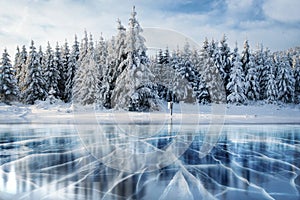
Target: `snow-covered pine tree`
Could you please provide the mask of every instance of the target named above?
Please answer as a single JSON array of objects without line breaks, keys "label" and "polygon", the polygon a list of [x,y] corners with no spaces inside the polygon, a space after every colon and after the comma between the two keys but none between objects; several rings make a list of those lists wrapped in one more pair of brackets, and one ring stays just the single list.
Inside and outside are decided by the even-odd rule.
[{"label": "snow-covered pine tree", "polygon": [[208,57],[213,58],[214,51],[215,50],[211,51],[211,48],[207,38],[205,38],[205,39],[202,46],[200,50],[199,59],[199,63],[196,69],[198,73],[202,76],[203,76],[206,67],[205,63],[206,64]]},{"label": "snow-covered pine tree", "polygon": [[60,78],[63,78],[63,81],[60,81],[60,85],[61,83],[62,85],[60,89],[61,93],[61,100],[64,100],[62,101],[66,102],[68,101],[67,97],[67,93],[66,89],[68,74],[70,55],[70,51],[69,46],[67,40],[65,40],[65,42],[61,49],[61,71]]},{"label": "snow-covered pine tree", "polygon": [[125,53],[126,43],[125,45],[126,35],[126,30],[119,19],[117,21],[117,28],[118,32],[117,36],[112,38],[110,42],[108,43],[107,50],[108,53],[106,63],[107,69],[104,75],[104,80],[102,81],[102,85],[100,89],[100,96],[102,103],[105,108],[111,108],[113,107],[112,98],[112,93],[114,89],[116,84],[117,78],[120,75],[124,68],[124,66],[123,66],[119,68],[120,64],[128,57]]},{"label": "snow-covered pine tree", "polygon": [[[246,69],[245,84],[245,94],[248,99],[254,101],[259,100],[260,96],[259,89],[259,84],[258,73],[257,68],[254,62],[254,58],[250,53],[248,59],[248,60],[246,63],[244,68]],[[241,59],[242,64],[246,57],[244,52],[244,58]]]},{"label": "snow-covered pine tree", "polygon": [[159,49],[157,54],[153,60],[152,60],[150,65],[150,69],[154,76],[154,81],[156,85],[157,95],[158,93],[159,98],[168,101],[170,101],[169,93],[171,88],[169,83],[172,83],[175,74],[175,70],[172,67],[170,63],[170,56],[169,52],[168,47],[163,51],[162,49]]},{"label": "snow-covered pine tree", "polygon": [[66,102],[71,102],[72,100],[72,92],[74,83],[74,79],[78,66],[78,61],[80,53],[79,50],[79,42],[77,41],[77,37],[75,34],[75,38],[74,43],[72,47],[72,51],[71,51],[68,63],[67,70],[66,78],[65,95],[66,95],[65,98]]},{"label": "snow-covered pine tree", "polygon": [[297,55],[293,57],[293,66],[295,82],[295,103],[299,104],[300,102],[300,55]]},{"label": "snow-covered pine tree", "polygon": [[279,100],[285,103],[290,103],[294,102],[295,82],[293,71],[288,58],[286,54],[282,54],[280,58],[277,62],[278,73],[277,76],[278,96],[278,100]]},{"label": "snow-covered pine tree", "polygon": [[27,76],[26,76],[24,88],[22,92],[22,95],[24,103],[33,104],[37,100],[44,100],[47,94],[45,90],[45,81],[42,75],[42,71],[40,63],[38,54],[34,45],[34,41],[31,41],[31,43],[29,55],[26,63],[26,67],[28,70]]},{"label": "snow-covered pine tree", "polygon": [[43,65],[44,60],[43,62],[44,59],[44,54],[42,48],[42,46],[39,46],[38,57],[39,63],[42,67]]},{"label": "snow-covered pine tree", "polygon": [[220,104],[218,103],[226,103],[226,94],[222,78],[217,67],[216,66],[214,60],[211,56],[211,51],[205,60],[204,67],[204,71],[202,75],[203,80],[206,85],[207,89],[208,87],[209,97],[209,102]]},{"label": "snow-covered pine tree", "polygon": [[271,66],[270,71],[268,75],[268,79],[266,89],[266,102],[270,104],[275,104],[277,102],[278,94],[278,90],[276,80],[275,73],[275,69],[274,71],[275,65]]},{"label": "snow-covered pine tree", "polygon": [[[197,87],[197,75],[194,66],[193,66],[191,61],[192,53],[190,49],[190,45],[187,41],[182,52],[181,50],[179,61],[178,65],[173,65],[176,70],[176,74],[175,74],[177,78],[175,79],[176,81],[175,85],[177,85],[181,88],[184,88],[184,95],[180,95],[181,99],[179,100],[182,100],[186,102],[193,102],[193,88],[196,89]],[[179,94],[176,95],[179,96]]]},{"label": "snow-covered pine tree", "polygon": [[214,59],[213,60],[215,63],[216,59],[216,54],[218,53],[217,42],[214,41],[214,39],[212,39],[208,46],[208,48],[207,48],[209,53],[209,57]]},{"label": "snow-covered pine tree", "polygon": [[155,78],[154,80],[155,80],[157,86],[157,90],[158,96],[162,99],[164,99],[166,96],[165,92],[167,88],[165,83],[163,81],[162,83],[161,75],[162,77],[163,63],[163,52],[160,48],[155,56],[155,58],[151,61],[150,68],[150,69]]},{"label": "snow-covered pine tree", "polygon": [[6,49],[4,49],[4,54],[3,52],[2,57],[0,65],[0,102],[9,103],[12,101],[14,101],[18,100],[19,94],[19,90],[15,76],[15,71],[12,66],[9,58],[9,54],[8,54]]},{"label": "snow-covered pine tree", "polygon": [[[17,67],[21,69],[20,70],[16,75],[17,83],[19,87],[20,91],[23,91],[25,83],[25,81],[28,71],[26,63],[27,61],[27,55],[28,57],[27,51],[25,45],[23,45],[20,54],[19,58],[18,65]],[[22,96],[21,97],[22,99]]]},{"label": "snow-covered pine tree", "polygon": [[[17,46],[16,51],[14,63],[13,67],[15,71],[15,77],[16,77],[20,74],[22,67],[21,62],[21,58],[20,54],[21,55],[20,51],[19,46]],[[17,82],[18,84],[18,81]]]},{"label": "snow-covered pine tree", "polygon": [[108,53],[107,44],[104,39],[102,35],[103,34],[101,34],[99,42],[96,44],[95,51],[95,58],[97,65],[99,69],[99,79],[100,77],[99,86],[100,90],[99,105],[100,103],[102,107],[105,100],[105,97],[103,96],[102,89],[102,85],[106,85],[107,80],[106,77],[109,70],[107,63],[107,55]]},{"label": "snow-covered pine tree", "polygon": [[150,79],[153,78],[153,75],[149,69],[149,60],[146,55],[145,39],[141,35],[142,29],[136,17],[136,12],[134,6],[131,14],[131,18],[129,20],[129,25],[128,30],[126,34],[126,46],[125,51],[126,59],[119,64],[118,71],[122,73],[118,76],[114,90],[112,96],[112,103],[115,108],[120,108],[135,111],[145,111],[150,110],[157,109],[156,97],[156,93],[154,91],[154,86]]},{"label": "snow-covered pine tree", "polygon": [[111,94],[113,85],[114,85],[112,76],[113,77],[116,73],[116,60],[115,43],[115,39],[113,36],[112,38],[107,44],[107,51],[106,64],[105,62],[106,69],[103,73],[103,77],[102,82],[100,89],[100,100],[102,103],[103,104],[99,106],[102,106],[109,109],[111,108]]},{"label": "snow-covered pine tree", "polygon": [[158,69],[155,74],[154,72],[155,80],[157,86],[157,90],[159,97],[167,101],[170,101],[170,95],[171,83],[174,82],[175,72],[175,68],[174,70],[171,64],[171,59],[168,47],[166,47],[166,49],[162,52],[162,56],[160,59],[160,64],[156,64],[156,66]]},{"label": "snow-covered pine tree", "polygon": [[89,39],[88,49],[85,55],[80,62],[80,64],[77,72],[75,76],[73,91],[73,102],[76,103],[83,105],[88,105],[96,103],[98,103],[99,93],[99,69],[96,62],[95,57],[94,45],[93,44],[92,35],[90,35],[90,41]]},{"label": "snow-covered pine tree", "polygon": [[196,69],[198,73],[200,73],[202,75],[204,71],[205,63],[208,58],[209,54],[209,43],[207,38],[205,38],[205,39],[199,53],[199,56],[198,65],[196,65]]},{"label": "snow-covered pine tree", "polygon": [[107,65],[106,64],[107,54],[108,54],[107,49],[107,44],[102,35],[102,33],[99,40],[100,41],[96,44],[95,51],[95,56],[96,61],[99,66],[99,70],[100,72],[104,72],[106,71],[103,66]]},{"label": "snow-covered pine tree", "polygon": [[112,76],[114,85],[117,78],[123,71],[125,67],[120,63],[124,63],[123,61],[128,58],[127,57],[126,48],[127,48],[126,39],[126,30],[119,19],[118,18],[117,24],[118,22],[118,28],[117,26],[118,32],[115,42],[115,57],[116,61],[115,65],[116,65],[114,70],[112,71],[115,71]]},{"label": "snow-covered pine tree", "polygon": [[177,51],[173,51],[172,54],[170,61],[171,70],[169,76],[170,74],[170,78],[168,82],[167,101],[171,101],[176,102],[183,100],[187,95],[188,88],[190,88],[190,86],[187,81],[178,71],[179,68],[180,70],[182,63],[181,53],[178,48]]},{"label": "snow-covered pine tree", "polygon": [[58,68],[58,65],[54,65],[54,53],[49,42],[48,43],[44,57],[44,64],[43,68],[44,70],[45,88],[47,95],[49,94],[50,90],[53,90],[52,95],[55,95],[55,98],[58,98],[59,89],[58,85],[60,78],[60,72]]},{"label": "snow-covered pine tree", "polygon": [[54,68],[58,70],[59,72],[58,87],[58,91],[56,91],[57,98],[64,100],[63,99],[65,87],[65,82],[64,73],[65,71],[63,67],[62,58],[61,49],[58,43],[57,41],[55,49],[53,56],[54,54],[53,61]]},{"label": "snow-covered pine tree", "polygon": [[[219,43],[219,45],[218,49],[216,52],[214,56],[215,62],[215,64],[217,67],[223,80],[225,86],[227,85],[229,81],[229,77],[230,69],[232,64],[230,62],[230,49],[227,43],[227,39],[225,35],[225,33]],[[226,91],[227,94],[229,94],[229,91]]]},{"label": "snow-covered pine tree", "polygon": [[[209,57],[209,44],[207,39],[206,37],[201,48],[197,57],[196,53],[194,53],[194,59],[196,74],[196,78],[197,82],[193,89],[196,97],[197,98],[199,103],[206,104],[210,102],[209,91],[208,87],[205,81],[205,77],[204,73],[207,66],[206,67],[206,63]],[[195,50],[195,51],[199,52],[196,50]]]},{"label": "snow-covered pine tree", "polygon": [[261,71],[260,78],[260,90],[264,90],[259,92],[262,96],[262,99],[266,99],[267,98],[267,94],[266,93],[267,89],[266,89],[269,76],[270,72],[271,74],[271,69],[274,65],[273,58],[271,54],[270,49],[266,48],[263,52],[263,59],[262,57],[263,63],[263,70]]},{"label": "snow-covered pine tree", "polygon": [[263,47],[263,46],[258,44],[256,49],[253,54],[255,65],[256,65],[259,76],[259,86],[260,96],[260,100],[263,100],[265,97],[264,92],[265,94],[266,89],[265,87],[266,83],[267,83],[265,78],[261,78],[265,75],[263,74],[269,74],[265,72],[267,71],[264,65]]},{"label": "snow-covered pine tree", "polygon": [[238,105],[243,104],[246,102],[247,98],[244,93],[245,91],[244,85],[245,79],[242,67],[242,62],[241,64],[240,57],[238,52],[237,43],[236,46],[234,50],[234,52],[231,59],[233,64],[231,70],[230,69],[230,74],[229,81],[226,87],[229,93],[229,95],[227,97],[227,101],[230,103]]},{"label": "snow-covered pine tree", "polygon": [[246,41],[245,39],[243,49],[241,56],[242,67],[244,72],[245,72],[245,76],[247,76],[248,70],[248,69],[253,67],[254,66],[250,66],[254,64],[253,61],[249,67],[249,65],[251,53],[250,51],[250,47],[247,39]]},{"label": "snow-covered pine tree", "polygon": [[80,49],[79,53],[80,52],[78,61],[81,62],[83,60],[87,53],[89,48],[89,45],[87,32],[85,29],[84,34],[84,36],[82,40],[81,39]]}]

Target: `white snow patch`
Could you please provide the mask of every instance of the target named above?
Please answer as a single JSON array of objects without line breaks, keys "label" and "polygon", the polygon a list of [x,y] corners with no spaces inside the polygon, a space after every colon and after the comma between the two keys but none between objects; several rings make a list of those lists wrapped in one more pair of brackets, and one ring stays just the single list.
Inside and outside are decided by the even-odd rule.
[{"label": "white snow patch", "polygon": [[300,123],[300,105],[254,105],[242,106],[226,105],[226,114],[222,117],[222,112],[217,114],[212,113],[212,106],[206,105],[182,104],[175,104],[174,109],[173,116],[171,117],[167,108],[167,103],[162,111],[158,111],[149,113],[145,112],[131,112],[111,110],[94,110],[94,106],[83,107],[79,110],[73,107],[73,105],[60,102],[54,105],[46,101],[39,101],[34,105],[25,105],[18,103],[12,105],[0,104],[0,123],[4,124],[15,123],[74,123],[74,114],[78,123],[82,118],[83,124],[86,119],[93,117],[103,123],[114,123],[117,119],[119,123],[145,122],[154,123],[163,123],[172,120],[173,123],[198,123],[210,123],[211,120],[217,118],[224,118],[226,123]]}]

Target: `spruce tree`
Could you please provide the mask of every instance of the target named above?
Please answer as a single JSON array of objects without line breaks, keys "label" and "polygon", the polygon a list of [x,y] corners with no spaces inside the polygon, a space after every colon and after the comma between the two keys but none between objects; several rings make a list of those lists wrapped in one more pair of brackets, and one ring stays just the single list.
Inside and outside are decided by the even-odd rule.
[{"label": "spruce tree", "polygon": [[106,69],[103,73],[102,84],[101,82],[100,93],[100,99],[102,103],[103,104],[99,106],[102,106],[109,109],[111,108],[111,95],[112,89],[114,84],[113,77],[116,73],[116,69],[115,44],[115,39],[114,37],[108,42],[107,47],[107,55],[105,65]]},{"label": "spruce tree", "polygon": [[96,62],[95,57],[94,45],[93,44],[92,35],[90,35],[90,38],[87,51],[85,55],[80,62],[80,64],[77,72],[75,76],[73,91],[73,102],[76,103],[83,105],[90,105],[96,103],[98,103],[99,97],[99,69]]},{"label": "spruce tree", "polygon": [[[216,65],[219,71],[223,81],[225,87],[228,84],[229,80],[229,76],[231,65],[232,65],[230,61],[230,49],[227,43],[227,39],[225,35],[225,33],[219,43],[219,45],[218,49],[216,52],[214,56],[215,61],[215,65]],[[229,92],[230,91],[226,91],[227,95]]]},{"label": "spruce tree", "polygon": [[294,75],[288,58],[286,54],[283,54],[277,64],[278,70],[277,78],[278,94],[278,99],[282,102],[286,103],[290,103],[294,102],[295,82]]},{"label": "spruce tree", "polygon": [[276,80],[274,66],[272,66],[268,75],[268,79],[266,89],[266,102],[270,104],[274,104],[277,103],[278,95],[278,90]]},{"label": "spruce tree", "polygon": [[266,83],[266,79],[264,78],[266,74],[269,74],[266,72],[267,70],[264,65],[263,47],[262,45],[258,45],[257,48],[253,54],[255,64],[258,72],[259,82],[260,100],[263,100],[265,98],[265,94],[266,88],[265,89]]},{"label": "spruce tree", "polygon": [[195,50],[192,56],[193,60],[193,62],[195,65],[196,84],[193,89],[196,97],[199,103],[206,104],[210,102],[209,94],[209,90],[206,82],[205,81],[205,74],[204,76],[205,71],[206,61],[208,60],[209,54],[209,44],[207,39],[206,37],[201,48],[199,51]]},{"label": "spruce tree", "polygon": [[244,83],[245,79],[242,67],[242,62],[241,64],[240,57],[238,52],[238,48],[236,47],[232,56],[232,61],[233,65],[231,69],[230,74],[229,81],[226,87],[229,93],[229,94],[227,97],[227,101],[230,103],[239,105],[245,103],[247,99],[244,93]]},{"label": "spruce tree", "polygon": [[252,62],[249,67],[250,57],[251,56],[250,47],[247,39],[246,41],[245,39],[244,44],[243,50],[241,56],[242,67],[244,72],[245,72],[245,76],[247,76],[248,70],[248,69],[253,67],[251,65],[253,65],[254,64],[252,60]]},{"label": "spruce tree", "polygon": [[300,56],[298,55],[299,56],[294,56],[293,61],[293,66],[295,82],[295,103],[299,104],[300,102]]},{"label": "spruce tree", "polygon": [[143,111],[157,109],[156,100],[156,95],[154,91],[154,86],[151,81],[151,79],[153,76],[149,69],[149,60],[146,54],[145,39],[141,35],[142,29],[136,17],[135,7],[134,7],[129,20],[129,25],[128,30],[126,34],[126,46],[125,51],[126,59],[122,61],[118,67],[118,71],[121,73],[118,77],[116,83],[112,96],[112,102],[115,108],[120,108],[135,111]]},{"label": "spruce tree", "polygon": [[15,71],[12,66],[9,58],[9,54],[8,54],[6,49],[4,49],[4,54],[3,52],[2,57],[0,65],[0,102],[11,103],[9,102],[18,100],[19,94],[19,90],[15,76]]},{"label": "spruce tree", "polygon": [[115,105],[112,101],[112,96],[114,89],[115,89],[118,76],[122,73],[125,68],[124,62],[123,61],[127,58],[127,54],[125,53],[126,45],[126,30],[119,19],[117,21],[117,27],[118,33],[116,37],[111,40],[108,46],[108,52],[107,61],[106,63],[107,67],[106,76],[105,74],[106,81],[104,81],[101,87],[101,91],[100,93],[103,104],[104,107],[109,108],[111,108]]},{"label": "spruce tree", "polygon": [[[249,59],[245,66],[246,71],[245,82],[245,94],[248,99],[254,101],[259,100],[260,96],[259,88],[259,84],[258,73],[256,65],[255,65],[253,56],[250,53],[249,58]],[[242,62],[243,64],[243,60],[242,58]]]},{"label": "spruce tree", "polygon": [[38,54],[34,45],[34,44],[33,40],[31,43],[29,55],[26,63],[26,67],[28,70],[25,81],[24,90],[22,91],[22,95],[24,103],[33,104],[37,100],[44,100],[47,94],[45,90],[45,81],[42,75],[42,71],[40,63]]},{"label": "spruce tree", "polygon": [[49,94],[50,90],[56,91],[51,93],[53,94],[51,95],[55,95],[55,98],[58,98],[59,90],[58,84],[60,79],[60,72],[57,65],[54,64],[54,53],[51,47],[49,41],[46,49],[44,63],[44,68],[43,66],[44,71],[45,87],[46,93]]},{"label": "spruce tree", "polygon": [[71,51],[67,67],[66,80],[65,92],[64,92],[66,96],[65,97],[65,101],[67,102],[71,102],[72,100],[72,93],[74,82],[74,77],[75,77],[78,66],[78,61],[80,53],[79,50],[79,44],[77,40],[77,36],[75,34],[75,38],[74,43],[72,47],[72,51]]},{"label": "spruce tree", "polygon": [[104,39],[101,34],[100,39],[95,48],[95,59],[98,67],[99,73],[99,86],[100,90],[99,99],[99,103],[102,108],[103,105],[106,100],[106,99],[102,92],[104,91],[101,89],[107,86],[107,81],[108,81],[106,77],[108,73],[109,69],[107,63],[107,56],[108,52],[107,48],[107,44],[104,40]]},{"label": "spruce tree", "polygon": [[202,75],[204,83],[205,83],[209,93],[209,102],[220,104],[218,103],[225,103],[226,101],[226,95],[224,86],[222,78],[216,65],[215,64],[214,59],[210,56],[212,55],[210,51],[210,54],[206,57],[204,65],[204,71]]},{"label": "spruce tree", "polygon": [[62,48],[61,49],[61,65],[60,78],[64,80],[62,82],[62,80],[60,81],[61,87],[60,85],[61,96],[61,100],[64,100],[62,101],[66,102],[68,101],[67,96],[68,96],[66,88],[68,75],[68,71],[70,59],[70,51],[67,40],[66,40]]},{"label": "spruce tree", "polygon": [[[25,80],[28,72],[27,65],[26,65],[28,54],[25,45],[23,45],[20,54],[17,68],[21,69],[19,70],[21,71],[17,71],[16,77],[18,86],[19,86],[20,91],[23,91],[25,86]],[[21,97],[22,99],[22,96]]]},{"label": "spruce tree", "polygon": [[[13,67],[15,71],[15,77],[18,77],[21,72],[22,66],[22,62],[20,50],[18,45],[17,47],[16,50],[17,51],[15,55],[15,59]],[[16,78],[17,82],[18,84],[18,81]]]},{"label": "spruce tree", "polygon": [[58,91],[56,91],[57,98],[61,99],[62,100],[64,99],[65,81],[64,73],[65,71],[62,61],[62,56],[60,47],[57,41],[54,53],[53,62],[54,68],[58,70],[59,72],[58,87]]}]

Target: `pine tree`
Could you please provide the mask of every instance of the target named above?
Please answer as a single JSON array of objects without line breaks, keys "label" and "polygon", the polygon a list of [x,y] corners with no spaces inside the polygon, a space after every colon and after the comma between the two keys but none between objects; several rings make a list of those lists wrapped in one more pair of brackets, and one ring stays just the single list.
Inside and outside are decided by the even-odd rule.
[{"label": "pine tree", "polygon": [[[182,52],[181,50],[180,55],[180,57],[176,59],[178,59],[179,63],[173,66],[176,70],[175,76],[177,76],[175,85],[182,89],[184,88],[184,95],[181,95],[177,94],[178,98],[180,96],[181,100],[183,100],[186,102],[193,102],[193,89],[197,89],[197,73],[191,61],[192,55],[192,51],[190,50],[190,46],[188,42],[187,41]],[[197,91],[194,92],[197,93]]]},{"label": "pine tree", "polygon": [[28,72],[27,65],[26,65],[28,54],[27,56],[27,51],[25,45],[22,46],[22,51],[20,53],[18,64],[17,68],[19,68],[19,70],[16,75],[17,83],[20,89],[20,91],[23,91],[25,83],[25,80]]},{"label": "pine tree", "polygon": [[247,99],[244,93],[244,81],[245,81],[241,60],[240,62],[240,57],[238,53],[238,48],[236,47],[232,56],[232,61],[233,65],[231,69],[230,74],[229,81],[226,87],[229,92],[229,94],[227,97],[227,101],[230,103],[237,104],[237,105],[245,103]]},{"label": "pine tree", "polygon": [[263,52],[263,59],[262,57],[263,63],[263,67],[260,76],[260,90],[263,90],[260,92],[262,96],[262,99],[266,99],[267,95],[266,96],[268,77],[269,79],[269,74],[271,73],[271,69],[274,65],[272,56],[269,49],[267,47]]},{"label": "pine tree", "polygon": [[149,60],[146,55],[145,39],[141,35],[142,29],[137,21],[136,16],[135,8],[133,8],[129,22],[129,27],[126,36],[126,46],[125,51],[126,59],[119,64],[118,71],[122,73],[118,76],[114,90],[112,96],[112,102],[114,107],[126,109],[136,111],[142,111],[156,109],[156,95],[153,91],[154,87],[150,79],[153,78],[153,74],[149,71]]},{"label": "pine tree", "polygon": [[104,71],[100,68],[106,64],[107,52],[107,45],[105,41],[104,40],[103,36],[101,34],[100,39],[97,45],[96,46],[95,51],[96,61],[99,66],[100,71]]},{"label": "pine tree", "polygon": [[205,39],[198,55],[195,53],[193,54],[195,66],[196,74],[196,78],[197,82],[193,89],[196,97],[197,98],[199,103],[206,104],[210,102],[209,89],[206,82],[205,81],[205,73],[204,75],[206,68],[205,68],[207,60],[209,59],[209,44],[207,38],[205,38]]},{"label": "pine tree", "polygon": [[294,75],[288,58],[287,55],[283,54],[277,64],[278,70],[277,78],[278,92],[278,99],[283,102],[286,103],[290,103],[294,102],[295,82]]},{"label": "pine tree", "polygon": [[[214,54],[215,64],[217,67],[219,71],[222,78],[223,82],[225,86],[228,84],[229,80],[229,75],[231,66],[230,59],[230,48],[229,48],[227,43],[227,39],[225,35],[223,35],[223,36],[220,42],[219,41],[219,46],[218,51]],[[230,91],[226,91],[227,95],[229,92]]]},{"label": "pine tree", "polygon": [[[255,65],[253,56],[250,54],[247,62],[245,66],[246,71],[245,84],[245,94],[248,99],[254,101],[259,100],[260,96],[259,89],[259,83],[257,67]],[[242,59],[242,64],[243,62],[243,60],[246,58]]]},{"label": "pine tree", "polygon": [[249,69],[249,68],[253,67],[251,65],[255,63],[252,62],[250,66],[249,65],[251,53],[250,52],[250,48],[248,42],[248,40],[246,40],[245,39],[244,44],[243,50],[241,56],[242,67],[244,72],[245,72],[245,76],[247,76],[247,73]]},{"label": "pine tree", "polygon": [[108,50],[107,63],[106,61],[107,67],[106,76],[105,74],[106,81],[104,81],[101,87],[101,91],[100,93],[103,104],[104,107],[109,108],[111,108],[115,105],[112,101],[112,96],[114,89],[115,89],[118,76],[122,73],[125,68],[125,64],[124,60],[127,58],[127,54],[125,53],[126,45],[126,30],[119,19],[117,21],[117,27],[118,33],[116,37],[117,38],[112,38],[111,42],[109,43]]},{"label": "pine tree", "polygon": [[204,73],[204,69],[205,63],[207,59],[210,55],[209,47],[209,43],[207,38],[205,38],[205,39],[202,46],[200,50],[199,57],[199,62],[197,66],[196,64],[196,70],[197,70],[199,74],[203,74]]},{"label": "pine tree", "polygon": [[226,101],[226,95],[224,86],[223,81],[218,69],[215,64],[214,60],[213,59],[209,54],[205,60],[204,68],[204,72],[202,75],[204,83],[205,83],[209,93],[209,102],[216,103],[225,103]]},{"label": "pine tree", "polygon": [[294,56],[293,61],[293,66],[295,82],[295,103],[299,104],[300,102],[300,56],[298,55],[299,56]]},{"label": "pine tree", "polygon": [[158,69],[154,75],[155,77],[155,81],[157,85],[157,90],[159,97],[167,101],[171,101],[170,97],[171,83],[175,81],[174,79],[175,75],[175,70],[172,66],[171,63],[171,59],[168,47],[167,46],[163,53],[162,51],[162,56],[160,62],[162,64],[156,64],[156,68],[158,68]]},{"label": "pine tree", "polygon": [[61,84],[60,88],[61,94],[61,99],[65,102],[69,101],[68,100],[67,97],[68,95],[66,89],[68,75],[68,71],[70,59],[70,52],[68,44],[66,39],[63,47],[61,49],[61,64],[60,79],[61,77],[60,84]]},{"label": "pine tree", "polygon": [[260,100],[263,100],[265,98],[265,94],[264,94],[266,90],[265,85],[266,87],[266,79],[262,77],[266,76],[265,75],[267,70],[266,69],[264,65],[263,47],[262,45],[258,45],[256,50],[255,51],[253,55],[254,57],[254,61],[257,68],[259,79],[259,86],[260,96]]},{"label": "pine tree", "polygon": [[113,77],[116,73],[116,65],[115,42],[115,38],[113,37],[109,43],[108,41],[107,48],[107,55],[105,65],[106,69],[103,73],[102,84],[101,82],[100,93],[100,99],[102,103],[103,104],[99,106],[102,106],[109,109],[111,108],[111,94],[114,83],[115,84],[113,80]]},{"label": "pine tree", "polygon": [[0,65],[0,102],[3,102],[8,103],[12,101],[18,100],[19,94],[19,90],[17,84],[17,82],[15,76],[15,71],[12,66],[9,58],[9,54],[8,54],[6,49],[4,49],[4,53],[2,55],[2,59]]},{"label": "pine tree", "polygon": [[[16,51],[17,51],[15,55],[15,59],[13,67],[15,71],[15,77],[18,77],[19,73],[20,74],[22,67],[21,63],[22,59],[21,60],[21,55],[20,51],[19,46],[17,46]],[[18,81],[17,82],[18,84]]]},{"label": "pine tree", "polygon": [[73,91],[73,102],[76,103],[83,105],[88,105],[96,103],[98,103],[99,95],[99,69],[96,62],[95,57],[94,45],[93,44],[92,35],[90,35],[90,39],[87,52],[80,62],[80,65],[77,72],[75,76]]},{"label": "pine tree", "polygon": [[75,39],[74,43],[72,47],[72,51],[71,51],[68,63],[67,70],[66,78],[65,97],[66,102],[71,102],[72,98],[72,94],[74,82],[74,77],[75,77],[78,66],[79,54],[80,56],[79,48],[79,44],[77,40],[77,36],[75,34]]},{"label": "pine tree", "polygon": [[272,66],[268,75],[268,79],[266,89],[266,102],[270,104],[275,104],[277,102],[278,94],[278,90],[276,80],[274,66]]},{"label": "pine tree", "polygon": [[33,104],[37,100],[44,100],[47,94],[47,93],[44,88],[45,88],[45,81],[43,77],[41,72],[42,72],[38,54],[34,45],[34,44],[33,40],[31,43],[29,55],[26,63],[26,67],[28,71],[25,81],[24,90],[22,91],[23,95],[22,95],[24,103]]},{"label": "pine tree", "polygon": [[54,53],[53,62],[54,68],[58,70],[59,72],[58,86],[58,90],[56,92],[57,98],[64,100],[63,99],[65,87],[65,81],[64,74],[65,70],[62,61],[62,57],[59,45],[57,41]]},{"label": "pine tree", "polygon": [[58,98],[59,90],[58,84],[60,79],[60,72],[57,65],[54,64],[54,53],[51,47],[49,41],[47,47],[45,54],[44,65],[44,71],[45,87],[46,93],[49,94],[50,90],[56,91],[51,93],[53,94],[51,95],[55,95],[55,98]]},{"label": "pine tree", "polygon": [[83,59],[84,59],[88,51],[89,45],[87,32],[85,29],[84,34],[84,36],[81,42],[80,46],[80,50],[79,59],[78,59],[80,63]]},{"label": "pine tree", "polygon": [[100,90],[99,99],[99,104],[102,104],[99,106],[103,106],[104,102],[106,101],[106,97],[105,96],[104,97],[102,92],[104,91],[101,89],[107,86],[107,81],[108,81],[106,77],[108,73],[109,69],[107,63],[107,56],[108,52],[107,48],[107,44],[104,40],[104,39],[101,34],[100,38],[99,43],[97,43],[95,50],[95,58],[99,71],[99,79],[100,77],[99,85]]},{"label": "pine tree", "polygon": [[38,57],[39,63],[42,67],[43,66],[44,58],[44,54],[42,50],[42,46],[39,46]]}]

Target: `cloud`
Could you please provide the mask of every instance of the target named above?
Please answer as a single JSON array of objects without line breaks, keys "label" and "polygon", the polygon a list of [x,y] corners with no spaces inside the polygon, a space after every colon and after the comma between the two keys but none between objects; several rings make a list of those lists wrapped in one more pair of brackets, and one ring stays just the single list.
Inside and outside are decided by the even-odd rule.
[{"label": "cloud", "polygon": [[300,1],[296,0],[265,0],[264,4],[263,5],[263,9],[266,15],[272,19],[282,22],[287,23],[299,23],[300,21],[300,16],[299,11],[300,5]]},{"label": "cloud", "polygon": [[228,36],[228,40],[232,48],[236,40],[242,45],[243,41],[247,38],[254,43],[258,42],[263,42],[273,50],[283,49],[294,46],[299,45],[299,37],[296,35],[300,35],[299,22],[300,18],[297,9],[300,6],[297,0],[230,0],[203,0],[199,1],[195,0],[159,0],[155,1],[151,0],[130,0],[126,1],[116,0],[107,1],[103,0],[12,0],[8,1],[0,1],[0,49],[7,47],[11,55],[14,52],[17,45],[29,45],[32,38],[37,45],[42,45],[45,49],[48,39],[53,47],[57,41],[62,44],[67,38],[70,46],[72,46],[74,35],[78,33],[78,39],[82,38],[84,29],[93,33],[95,41],[99,38],[101,33],[108,39],[112,36],[116,34],[116,19],[120,18],[126,27],[132,6],[135,5],[138,13],[138,19],[143,27],[160,27],[168,29],[172,29],[182,33],[196,41],[201,45],[205,37],[212,38],[216,40],[220,39],[224,33]]}]

